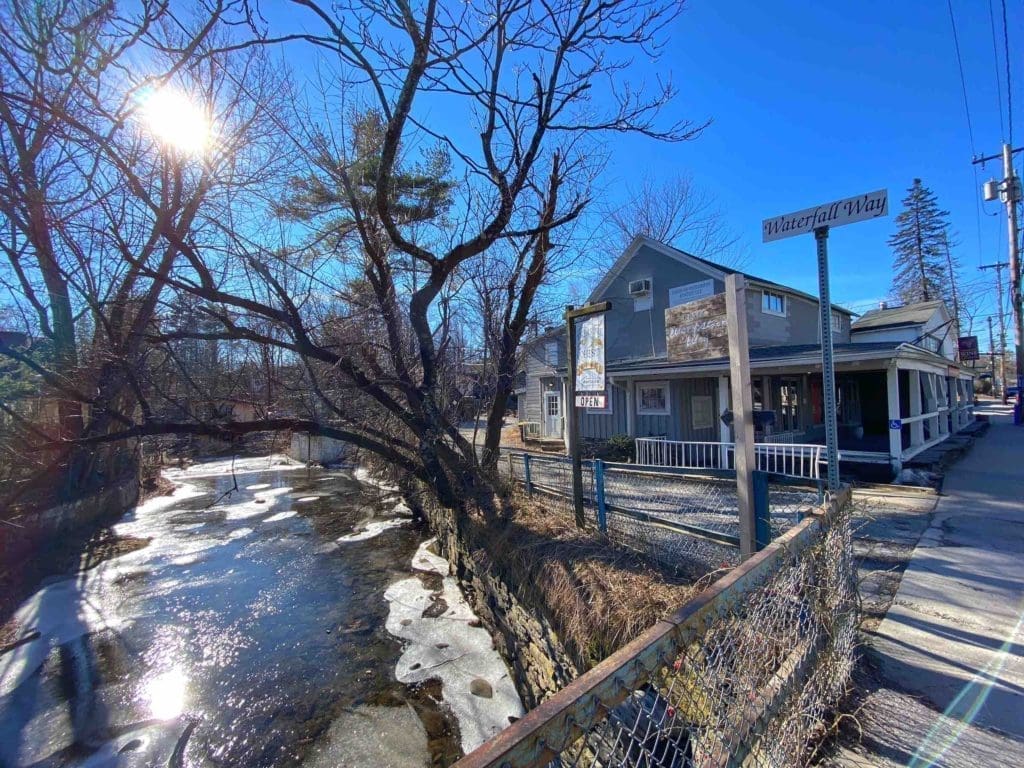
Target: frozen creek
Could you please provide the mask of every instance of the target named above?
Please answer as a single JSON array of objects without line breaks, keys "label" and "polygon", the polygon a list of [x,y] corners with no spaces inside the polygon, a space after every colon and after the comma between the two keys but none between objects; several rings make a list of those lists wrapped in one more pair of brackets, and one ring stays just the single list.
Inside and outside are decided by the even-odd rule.
[{"label": "frozen creek", "polygon": [[442,560],[424,548],[423,535],[408,524],[407,510],[394,493],[349,470],[311,472],[280,457],[206,462],[167,474],[178,485],[173,495],[147,500],[115,526],[116,534],[150,540],[147,546],[101,563],[76,577],[51,580],[17,610],[18,636],[26,641],[0,655],[0,766],[19,766],[395,766],[446,765],[523,712],[486,631],[469,625],[474,619]]}]

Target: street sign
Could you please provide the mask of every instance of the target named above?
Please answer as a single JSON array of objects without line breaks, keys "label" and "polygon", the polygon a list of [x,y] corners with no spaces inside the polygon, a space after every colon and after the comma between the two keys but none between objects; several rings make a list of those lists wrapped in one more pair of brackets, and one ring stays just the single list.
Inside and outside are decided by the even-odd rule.
[{"label": "street sign", "polygon": [[591,394],[577,394],[575,400],[575,405],[579,408],[602,409],[606,408],[606,395],[602,394],[597,395]]},{"label": "street sign", "polygon": [[800,211],[763,220],[762,224],[763,242],[769,242],[811,232],[822,227],[834,227],[886,216],[888,212],[887,190],[884,189],[805,209]]},{"label": "street sign", "polygon": [[890,419],[889,422],[889,430],[902,430],[902,419]]},{"label": "street sign", "polygon": [[827,241],[831,228],[888,215],[888,191],[883,189],[763,220],[762,225],[763,243],[813,232],[816,243],[819,291],[819,329],[821,344],[825,438],[829,489],[835,491],[839,486],[838,433],[833,340],[832,333]]},{"label": "street sign", "polygon": [[577,353],[575,369],[576,377],[576,392],[604,392],[606,387],[605,382],[605,319],[603,314],[595,314],[576,324],[577,342]]},{"label": "street sign", "polygon": [[978,340],[978,336],[966,336],[958,338],[958,346],[959,356],[961,361],[971,361],[980,360]]}]

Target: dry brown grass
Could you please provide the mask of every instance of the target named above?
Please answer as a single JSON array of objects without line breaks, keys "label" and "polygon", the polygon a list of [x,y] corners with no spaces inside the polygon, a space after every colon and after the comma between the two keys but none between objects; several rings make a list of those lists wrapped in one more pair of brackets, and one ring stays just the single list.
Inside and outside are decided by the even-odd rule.
[{"label": "dry brown grass", "polygon": [[472,542],[476,557],[489,557],[488,565],[524,602],[544,612],[566,647],[582,668],[589,668],[679,607],[696,592],[694,585],[636,553],[618,547],[599,531],[576,529],[572,516],[559,505],[518,495],[513,499],[516,512],[513,521],[499,531],[477,527]]}]

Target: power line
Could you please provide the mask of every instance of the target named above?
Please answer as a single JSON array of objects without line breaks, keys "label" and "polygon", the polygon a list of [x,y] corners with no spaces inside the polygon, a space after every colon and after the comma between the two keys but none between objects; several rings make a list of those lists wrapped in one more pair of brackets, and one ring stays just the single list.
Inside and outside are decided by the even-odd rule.
[{"label": "power line", "polygon": [[992,37],[992,44],[994,60],[994,65],[997,84],[996,94],[999,108],[1000,124],[1001,133],[1005,128],[1002,103],[1002,82],[1000,76],[998,50],[996,39],[995,19],[992,4],[992,0],[989,0],[990,25]]},{"label": "power line", "polygon": [[1012,147],[1013,143],[1012,100],[1011,75],[1010,56],[1008,37],[1008,32],[1006,0],[1002,0],[1002,13],[1005,63],[1006,67],[1007,101],[1008,135],[1008,142]]},{"label": "power line", "polygon": [[[972,122],[969,107],[969,101],[964,70],[955,17],[952,5],[952,0],[946,0],[949,13],[962,90],[962,94],[971,148],[972,156],[977,154]],[[977,250],[979,265],[983,259],[982,228],[982,212],[980,198],[975,195]],[[973,169],[975,180],[975,188],[981,187],[977,165]]]},{"label": "power line", "polygon": [[952,0],[947,0],[947,4],[949,12],[955,49],[962,89],[962,94],[970,140],[972,155],[976,154],[976,148],[971,118],[969,109],[968,96],[961,53],[959,43],[956,24],[952,6]]}]

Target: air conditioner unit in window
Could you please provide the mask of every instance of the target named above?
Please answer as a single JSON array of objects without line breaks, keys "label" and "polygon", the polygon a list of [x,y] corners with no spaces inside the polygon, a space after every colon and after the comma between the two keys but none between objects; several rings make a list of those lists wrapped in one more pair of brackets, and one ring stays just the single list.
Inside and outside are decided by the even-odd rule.
[{"label": "air conditioner unit in window", "polygon": [[630,296],[645,296],[650,294],[651,290],[651,279],[643,279],[630,281],[628,285],[628,292]]}]

